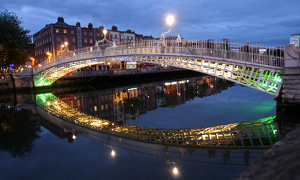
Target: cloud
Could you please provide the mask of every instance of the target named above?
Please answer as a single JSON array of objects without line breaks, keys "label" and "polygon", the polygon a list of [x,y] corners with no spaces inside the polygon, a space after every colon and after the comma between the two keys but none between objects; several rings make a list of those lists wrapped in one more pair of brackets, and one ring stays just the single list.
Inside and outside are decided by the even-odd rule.
[{"label": "cloud", "polygon": [[175,32],[188,39],[196,39],[215,38],[220,41],[223,38],[229,38],[233,40],[242,42],[247,41],[261,43],[269,44],[267,43],[285,44],[289,43],[289,36],[293,33],[299,33],[300,29],[300,17],[297,13],[300,6],[300,0],[281,1],[265,0],[266,1],[254,0],[250,1],[230,0],[201,1],[197,0],[155,0],[151,1],[133,0],[128,1],[114,0],[103,0],[99,1],[93,0],[67,0],[63,1],[55,0],[50,1],[42,0],[14,0],[8,1],[0,0],[3,9],[17,13],[18,17],[23,17],[24,25],[25,29],[29,29],[33,33],[37,32],[47,24],[56,22],[58,16],[63,16],[67,24],[74,25],[79,21],[85,28],[90,22],[96,27],[102,25],[106,28],[111,28],[112,25],[116,25],[119,30],[126,30],[132,27],[136,33],[146,35],[152,35],[158,38],[162,32],[166,32],[169,28],[164,21],[168,14],[173,14],[176,20],[173,26]]}]

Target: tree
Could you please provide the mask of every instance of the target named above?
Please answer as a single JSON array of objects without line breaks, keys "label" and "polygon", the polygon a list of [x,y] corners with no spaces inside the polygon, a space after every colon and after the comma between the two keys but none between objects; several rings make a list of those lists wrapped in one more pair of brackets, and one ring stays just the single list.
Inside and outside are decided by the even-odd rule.
[{"label": "tree", "polygon": [[0,72],[2,72],[8,67],[12,64],[14,64],[14,67],[18,67],[20,65],[24,65],[29,59],[29,53],[33,52],[35,47],[31,40],[31,36],[29,35],[30,31],[25,29],[21,25],[22,21],[18,19],[17,15],[15,13],[6,11],[1,12],[0,19],[0,65],[1,69]]}]

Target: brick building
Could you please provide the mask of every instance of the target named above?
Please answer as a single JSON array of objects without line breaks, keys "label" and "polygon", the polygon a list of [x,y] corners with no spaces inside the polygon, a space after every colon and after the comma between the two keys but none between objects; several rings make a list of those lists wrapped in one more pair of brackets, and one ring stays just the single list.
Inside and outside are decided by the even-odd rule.
[{"label": "brick building", "polygon": [[[104,27],[94,28],[92,23],[88,23],[88,27],[81,27],[81,25],[78,21],[75,25],[70,25],[65,22],[63,17],[58,17],[57,21],[56,23],[46,24],[45,27],[33,35],[33,41],[36,46],[34,54],[32,55],[35,60],[34,65],[39,63],[45,60],[51,56],[55,56],[64,53],[66,50],[71,51],[82,48],[87,47],[94,46],[97,41],[104,39],[103,31]],[[107,31],[109,32],[106,35],[107,40],[111,42],[115,42],[117,44],[126,42],[130,42],[136,39],[136,34],[133,30],[122,31],[118,31],[117,26],[112,26],[112,29]],[[139,41],[143,39],[143,35],[137,35]]]}]

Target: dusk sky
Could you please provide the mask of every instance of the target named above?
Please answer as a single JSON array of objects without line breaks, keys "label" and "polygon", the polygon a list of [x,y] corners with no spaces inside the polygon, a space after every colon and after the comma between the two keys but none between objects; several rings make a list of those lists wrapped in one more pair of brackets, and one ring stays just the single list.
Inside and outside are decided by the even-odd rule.
[{"label": "dusk sky", "polygon": [[289,44],[290,35],[296,33],[300,33],[300,0],[287,0],[283,1],[275,0],[222,0],[153,0],[149,1],[143,0],[54,0],[49,1],[43,0],[0,0],[2,12],[6,9],[10,12],[14,12],[23,21],[22,26],[33,34],[37,32],[47,24],[53,23],[57,22],[57,17],[64,17],[65,22],[71,25],[75,25],[79,21],[82,27],[87,27],[90,22],[94,27],[98,27],[102,25],[109,30],[115,24],[121,32],[132,28],[137,34],[150,35],[160,38],[160,33],[170,30],[166,22],[166,17],[170,14],[174,15],[175,21],[173,28],[174,32],[186,39],[195,40],[204,39],[211,39],[220,40],[227,38],[234,42],[242,42],[249,41],[254,44],[269,45],[284,45]]}]

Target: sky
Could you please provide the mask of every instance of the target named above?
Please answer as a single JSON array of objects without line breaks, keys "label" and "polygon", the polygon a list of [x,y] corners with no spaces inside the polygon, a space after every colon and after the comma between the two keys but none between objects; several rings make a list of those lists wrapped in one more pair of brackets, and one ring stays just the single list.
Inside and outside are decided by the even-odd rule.
[{"label": "sky", "polygon": [[126,0],[50,0],[0,0],[0,11],[2,12],[6,9],[10,12],[14,12],[23,21],[22,25],[25,29],[30,30],[32,35],[40,30],[47,24],[56,23],[58,17],[64,17],[64,21],[70,25],[74,25],[79,21],[82,27],[87,27],[89,23],[93,23],[93,27],[98,27],[102,25],[107,29],[111,29],[113,25],[117,26],[119,30],[124,31],[130,29],[134,30],[138,34],[156,37],[160,37],[161,33],[169,31],[169,27],[166,22],[167,15],[174,15],[175,21],[172,27],[173,31],[185,39],[194,40],[203,40],[210,39],[221,40],[225,38],[233,42],[244,42],[248,41],[252,44],[269,45],[284,45],[289,44],[290,35],[296,33],[300,34],[300,0],[213,0]]}]

